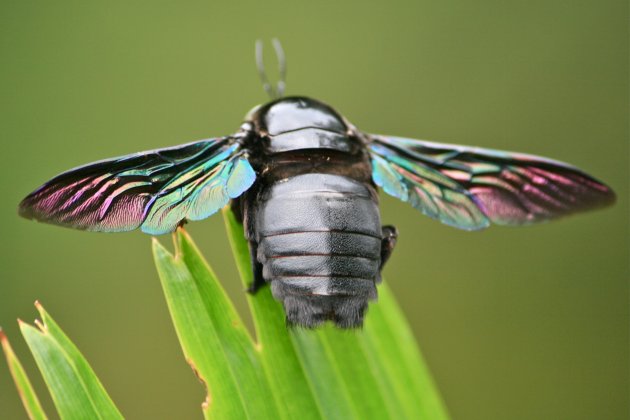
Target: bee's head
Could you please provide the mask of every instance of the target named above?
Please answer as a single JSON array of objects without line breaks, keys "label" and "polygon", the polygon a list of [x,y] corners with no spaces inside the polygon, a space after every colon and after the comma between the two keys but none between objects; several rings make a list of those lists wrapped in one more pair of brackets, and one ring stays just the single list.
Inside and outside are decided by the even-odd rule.
[{"label": "bee's head", "polygon": [[293,131],[310,128],[324,130],[346,135],[347,127],[341,116],[331,107],[317,100],[305,97],[285,97],[253,108],[246,116],[246,121],[251,122],[260,134],[273,136]]},{"label": "bee's head", "polygon": [[262,140],[265,150],[271,154],[297,150],[314,149],[330,149],[345,152],[351,152],[355,150],[355,142],[350,138],[348,126],[342,117],[331,107],[319,101],[305,97],[285,97],[254,108],[246,115],[246,121],[256,133],[258,138]]}]

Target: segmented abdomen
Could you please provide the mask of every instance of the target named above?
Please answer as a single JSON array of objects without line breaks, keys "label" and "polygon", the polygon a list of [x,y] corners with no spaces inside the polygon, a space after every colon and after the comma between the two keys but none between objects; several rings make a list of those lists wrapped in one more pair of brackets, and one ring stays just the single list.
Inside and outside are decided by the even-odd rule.
[{"label": "segmented abdomen", "polygon": [[340,326],[349,327],[361,325],[368,300],[376,298],[376,283],[380,277],[381,234],[380,218],[375,196],[371,187],[344,176],[328,174],[306,174],[293,177],[272,186],[260,196],[255,217],[255,235],[258,246],[257,259],[263,266],[263,276],[271,285],[274,297],[283,302],[289,323],[311,327],[315,326],[326,320],[332,320]]}]

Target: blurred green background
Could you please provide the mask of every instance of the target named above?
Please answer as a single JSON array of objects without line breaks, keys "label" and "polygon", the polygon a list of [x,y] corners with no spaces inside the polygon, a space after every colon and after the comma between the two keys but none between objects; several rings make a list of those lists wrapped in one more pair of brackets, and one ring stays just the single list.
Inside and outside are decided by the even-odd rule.
[{"label": "blurred green background", "polygon": [[[528,229],[492,228],[480,233],[467,233],[443,226],[388,196],[382,199],[383,221],[396,224],[402,235],[385,275],[409,319],[449,409],[455,419],[620,419],[628,416],[628,156],[628,5],[626,1],[454,1],[376,2],[141,2],[3,1],[0,6],[0,80],[2,127],[0,321],[50,407],[34,364],[20,336],[15,319],[33,320],[33,301],[39,298],[86,355],[121,409],[130,418],[199,418],[203,390],[181,356],[152,261],[149,237],[140,233],[113,235],[79,232],[22,220],[16,214],[17,203],[26,194],[58,172],[95,160],[235,132],[245,112],[266,99],[255,72],[253,52],[255,38],[281,38],[289,60],[288,93],[314,96],[329,103],[365,131],[529,152],[571,162],[609,183],[620,196],[615,207]],[[219,216],[188,227],[242,309],[245,305]],[[0,418],[22,418],[23,412],[4,363],[0,363]]]}]

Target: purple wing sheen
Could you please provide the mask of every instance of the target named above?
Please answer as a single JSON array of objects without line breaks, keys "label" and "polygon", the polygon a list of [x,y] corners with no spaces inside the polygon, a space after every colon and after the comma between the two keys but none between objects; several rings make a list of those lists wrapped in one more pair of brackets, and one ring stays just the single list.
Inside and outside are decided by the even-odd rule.
[{"label": "purple wing sheen", "polygon": [[393,137],[373,136],[369,146],[372,159],[374,181],[387,193],[407,202],[424,213],[449,225],[468,230],[482,229],[492,223],[503,225],[522,225],[545,221],[578,212],[605,206],[613,203],[616,197],[610,188],[578,169],[564,163],[536,156]]},{"label": "purple wing sheen", "polygon": [[85,230],[111,232],[129,231],[140,228],[143,232],[156,235],[173,231],[184,220],[198,220],[208,217],[249,188],[255,180],[255,173],[248,161],[239,150],[239,145],[230,137],[200,141],[170,148],[139,153],[89,164],[58,175],[25,198],[19,205],[19,214],[29,219]]}]

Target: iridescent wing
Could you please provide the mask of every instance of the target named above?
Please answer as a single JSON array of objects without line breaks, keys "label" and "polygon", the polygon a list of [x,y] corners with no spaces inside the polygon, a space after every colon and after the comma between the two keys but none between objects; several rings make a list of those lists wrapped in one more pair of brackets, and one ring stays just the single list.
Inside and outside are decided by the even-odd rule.
[{"label": "iridescent wing", "polygon": [[204,140],[170,148],[139,153],[89,164],[58,175],[25,198],[19,206],[19,213],[24,217],[48,223],[85,230],[111,232],[129,231],[140,227],[143,232],[155,235],[170,232],[185,220],[201,220],[211,215],[250,187],[257,176],[233,137]]},{"label": "iridescent wing", "polygon": [[502,225],[522,225],[545,221],[577,212],[605,206],[613,203],[616,197],[610,188],[580,170],[565,163],[530,155],[422,141],[395,137],[371,136],[369,147],[372,161],[373,181],[387,193],[409,203],[423,213],[448,225],[467,230],[475,230],[485,228],[491,223]]}]

